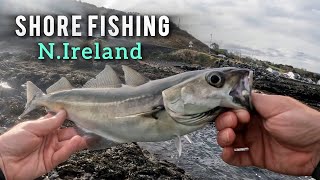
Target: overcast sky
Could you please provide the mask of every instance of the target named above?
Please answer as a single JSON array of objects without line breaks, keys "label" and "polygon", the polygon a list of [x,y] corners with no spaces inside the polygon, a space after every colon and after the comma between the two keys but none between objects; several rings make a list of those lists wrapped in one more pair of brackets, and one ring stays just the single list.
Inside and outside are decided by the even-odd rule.
[{"label": "overcast sky", "polygon": [[186,30],[197,38],[206,43],[210,43],[210,34],[213,33],[213,41],[219,43],[222,48],[240,52],[245,55],[249,55],[261,59],[284,64],[288,64],[303,68],[320,73],[320,0],[209,0],[127,0],[84,0],[96,5],[126,11],[153,14],[162,14],[179,16],[181,20],[180,23],[181,27]]}]

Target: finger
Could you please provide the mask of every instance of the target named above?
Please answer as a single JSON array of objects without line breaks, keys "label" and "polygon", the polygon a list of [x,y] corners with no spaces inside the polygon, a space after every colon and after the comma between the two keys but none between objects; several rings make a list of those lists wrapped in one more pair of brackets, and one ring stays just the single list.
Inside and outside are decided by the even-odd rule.
[{"label": "finger", "polygon": [[77,135],[78,135],[77,131],[74,128],[70,127],[72,128],[68,128],[60,129],[58,131],[58,139],[59,141],[63,141],[68,140]]},{"label": "finger", "polygon": [[86,144],[84,139],[79,136],[74,136],[73,138],[69,140],[64,142],[65,143],[60,143],[60,145],[59,145],[61,148],[53,154],[52,159],[54,166],[56,166],[61,163],[67,160],[70,156],[78,151],[82,150],[86,148]]},{"label": "finger", "polygon": [[220,131],[227,128],[235,128],[237,125],[237,118],[235,113],[231,112],[227,112],[225,113],[224,113],[217,118],[215,122],[216,127],[218,131]]},{"label": "finger", "polygon": [[51,118],[53,115],[49,113],[44,116],[38,119],[39,120],[46,119],[47,118]]},{"label": "finger", "polygon": [[[70,140],[75,137],[79,137],[78,136],[79,135],[74,136],[71,138],[70,139],[58,142],[57,147],[56,145],[55,151],[59,150],[60,149],[65,146],[66,146],[66,144],[70,143]],[[83,137],[80,136],[81,140],[80,143],[79,147],[80,145],[80,150],[86,149],[87,147],[87,139]]]},{"label": "finger", "polygon": [[225,129],[219,132],[217,136],[217,140],[218,144],[222,147],[226,147],[231,146],[234,142],[236,138],[236,135],[232,128],[228,128],[226,129]]},{"label": "finger", "polygon": [[224,148],[221,156],[223,160],[224,161],[229,164],[231,165],[238,166],[253,166],[251,158],[250,153],[249,151],[235,152],[233,147],[227,147],[225,148]]},{"label": "finger", "polygon": [[225,130],[219,132],[217,136],[217,141],[219,145],[223,148],[228,147],[233,147],[234,149],[239,148],[245,148],[249,146],[244,140],[243,135],[241,134],[234,134],[234,132],[226,132],[230,130],[228,129],[227,131]]},{"label": "finger", "polygon": [[223,161],[229,164],[231,163],[231,161],[233,158],[235,154],[234,149],[233,147],[225,147],[222,152],[221,157]]},{"label": "finger", "polygon": [[291,108],[291,104],[294,104],[290,101],[294,101],[291,98],[283,96],[275,95],[268,95],[264,94],[252,93],[252,101],[255,108],[259,114],[263,117],[267,119],[271,117],[275,116],[281,113],[290,109]]},{"label": "finger", "polygon": [[239,122],[244,124],[249,123],[250,119],[250,115],[248,111],[240,109],[239,110],[235,110],[233,111],[236,115],[237,118]]},{"label": "finger", "polygon": [[49,118],[38,120],[26,122],[24,126],[24,129],[33,133],[38,136],[43,136],[48,134],[57,129],[62,125],[66,118],[66,112],[62,110],[63,111],[59,111],[55,116]]}]

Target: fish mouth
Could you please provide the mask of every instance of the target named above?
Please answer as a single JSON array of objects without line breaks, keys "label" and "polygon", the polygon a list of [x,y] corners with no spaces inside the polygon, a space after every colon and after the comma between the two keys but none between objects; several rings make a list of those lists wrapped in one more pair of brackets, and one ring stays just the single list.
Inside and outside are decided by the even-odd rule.
[{"label": "fish mouth", "polygon": [[252,99],[251,95],[252,91],[253,79],[253,71],[249,70],[245,70],[238,74],[242,74],[240,78],[238,83],[235,84],[231,91],[229,95],[232,97],[233,97],[233,101],[243,107],[244,107],[249,110],[253,110]]}]

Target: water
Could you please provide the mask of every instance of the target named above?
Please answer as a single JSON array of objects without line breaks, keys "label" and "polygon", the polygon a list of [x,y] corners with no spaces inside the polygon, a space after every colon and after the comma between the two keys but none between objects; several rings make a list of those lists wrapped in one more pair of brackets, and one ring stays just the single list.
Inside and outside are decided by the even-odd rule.
[{"label": "water", "polygon": [[247,180],[266,179],[300,180],[306,180],[312,178],[304,177],[296,177],[286,176],[274,173],[269,171],[256,168],[252,167],[248,168],[243,168],[231,166],[223,162],[220,156],[221,152],[221,148],[216,144],[216,133],[215,128],[211,125],[197,132],[193,133],[189,136],[193,142],[193,144],[188,143],[188,141],[183,138],[183,148],[182,155],[178,160],[178,153],[176,149],[174,144],[174,140],[164,142],[154,143],[139,143],[142,147],[146,149],[152,153],[158,158],[167,160],[170,162],[174,163],[185,170],[187,173],[191,174],[193,178],[198,179],[227,179],[225,180],[234,179],[243,179]]},{"label": "water", "polygon": [[12,87],[9,86],[7,82],[1,82],[0,80],[0,87],[3,88],[7,89],[11,89]]}]

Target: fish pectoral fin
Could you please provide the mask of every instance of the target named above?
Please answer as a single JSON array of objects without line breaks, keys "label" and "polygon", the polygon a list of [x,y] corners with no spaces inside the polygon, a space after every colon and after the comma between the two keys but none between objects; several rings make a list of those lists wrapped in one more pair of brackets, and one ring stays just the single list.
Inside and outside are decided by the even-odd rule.
[{"label": "fish pectoral fin", "polygon": [[150,81],[150,80],[139,73],[131,68],[127,66],[123,65],[122,68],[124,72],[125,79],[126,85],[135,87],[138,86],[139,86],[146,83]]},{"label": "fish pectoral fin", "polygon": [[94,78],[88,81],[83,87],[84,88],[118,88],[122,87],[122,83],[114,70],[108,65],[106,65],[105,69],[96,76],[96,78]]},{"label": "fish pectoral fin", "polygon": [[53,93],[56,92],[65,90],[69,90],[73,89],[73,87],[68,80],[64,77],[61,78],[61,79],[51,86],[46,90],[47,94]]},{"label": "fish pectoral fin", "polygon": [[88,150],[102,150],[116,145],[121,144],[107,139],[103,137],[89,131],[85,129],[78,127],[77,127],[75,128],[77,132],[80,136],[85,138],[86,139],[87,147],[88,145]]},{"label": "fish pectoral fin", "polygon": [[181,138],[182,137],[178,136],[177,137],[175,140],[175,147],[177,148],[179,159],[181,157],[182,151],[182,145]]},{"label": "fish pectoral fin", "polygon": [[154,119],[158,119],[158,118],[157,114],[161,111],[165,109],[166,108],[162,105],[154,107],[151,111],[145,113],[137,114],[144,117],[149,117]]}]

